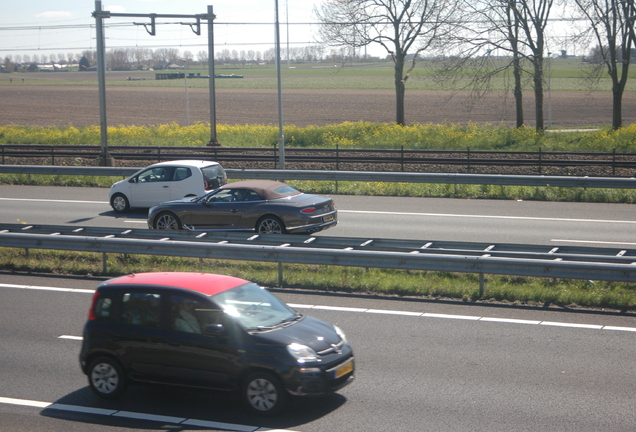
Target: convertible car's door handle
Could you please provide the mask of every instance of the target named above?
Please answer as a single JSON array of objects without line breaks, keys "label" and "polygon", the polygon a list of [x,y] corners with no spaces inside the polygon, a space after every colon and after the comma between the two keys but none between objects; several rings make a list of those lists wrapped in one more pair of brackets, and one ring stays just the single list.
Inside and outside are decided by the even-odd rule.
[{"label": "convertible car's door handle", "polygon": [[240,211],[239,209],[231,209],[230,212],[232,213],[236,213]]}]

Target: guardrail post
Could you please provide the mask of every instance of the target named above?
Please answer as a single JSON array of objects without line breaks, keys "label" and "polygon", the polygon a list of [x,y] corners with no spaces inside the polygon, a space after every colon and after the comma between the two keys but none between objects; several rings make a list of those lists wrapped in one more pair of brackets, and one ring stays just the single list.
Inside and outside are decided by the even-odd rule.
[{"label": "guardrail post", "polygon": [[103,252],[102,260],[103,268],[102,270],[103,274],[107,274],[107,253],[105,252]]},{"label": "guardrail post", "polygon": [[55,165],[55,146],[51,146],[51,165]]},{"label": "guardrail post", "polygon": [[402,145],[401,148],[401,171],[404,172],[404,145]]},{"label": "guardrail post", "polygon": [[538,174],[541,175],[542,173],[542,150],[543,149],[539,148],[539,152],[538,169]]},{"label": "guardrail post", "polygon": [[484,280],[484,276],[483,272],[480,272],[479,275],[479,297],[482,298],[483,298],[484,294],[484,284],[485,284]]},{"label": "guardrail post", "polygon": [[471,172],[470,159],[470,149],[471,148],[467,147],[467,172],[469,173]]},{"label": "guardrail post", "polygon": [[278,156],[277,151],[277,143],[274,143],[273,147],[274,153],[273,157],[274,167],[272,168],[276,169],[278,165],[277,160]]},{"label": "guardrail post", "polygon": [[615,176],[616,152],[616,148],[613,148],[612,155],[612,176]]},{"label": "guardrail post", "polygon": [[283,285],[283,263],[279,261],[278,264],[278,287],[282,287]]},{"label": "guardrail post", "polygon": [[157,147],[158,155],[158,162],[161,162],[161,147]]}]

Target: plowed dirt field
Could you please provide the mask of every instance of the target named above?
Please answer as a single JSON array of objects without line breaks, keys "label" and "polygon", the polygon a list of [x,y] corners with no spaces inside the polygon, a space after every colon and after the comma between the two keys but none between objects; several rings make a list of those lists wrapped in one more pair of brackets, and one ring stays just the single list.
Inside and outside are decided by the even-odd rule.
[{"label": "plowed dirt field", "polygon": [[[98,90],[96,86],[34,86],[22,85],[16,80],[12,84],[0,87],[0,125],[49,126],[78,126],[100,125]],[[389,90],[283,90],[283,123],[301,126],[335,124],[348,121],[391,122],[395,120],[395,94]],[[464,124],[469,122],[514,125],[515,117],[514,102],[511,96],[503,93],[493,93],[471,106],[465,96],[439,91],[406,90],[406,123],[438,123],[447,122]],[[186,99],[184,88],[109,87],[106,92],[108,125],[150,125],[171,123],[186,124]],[[611,124],[612,114],[612,97],[610,93],[552,92],[549,101],[546,94],[545,113],[545,125],[560,128],[590,127]],[[216,89],[216,120],[218,124],[278,124],[278,99],[276,90],[246,90]],[[189,122],[210,122],[209,93],[207,89],[193,88],[188,91]],[[636,93],[626,93],[623,100],[623,124],[636,123]],[[535,126],[534,101],[531,92],[525,95],[525,119],[528,126]]]}]

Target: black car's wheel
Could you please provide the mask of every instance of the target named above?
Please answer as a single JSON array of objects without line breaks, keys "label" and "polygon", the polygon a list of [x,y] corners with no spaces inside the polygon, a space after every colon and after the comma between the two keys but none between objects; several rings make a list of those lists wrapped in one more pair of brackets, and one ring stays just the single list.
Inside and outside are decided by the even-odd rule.
[{"label": "black car's wheel", "polygon": [[96,359],[89,365],[88,372],[88,379],[91,390],[100,397],[106,399],[114,399],[120,396],[125,389],[126,380],[122,370],[118,363],[114,359],[107,357],[101,357]]},{"label": "black car's wheel", "polygon": [[126,212],[130,209],[129,201],[126,196],[120,193],[115,193],[111,198],[110,202],[111,206],[115,212],[121,213]]},{"label": "black car's wheel", "polygon": [[165,230],[178,230],[182,229],[181,223],[178,217],[174,214],[170,212],[164,212],[159,214],[155,220],[154,225],[154,229]]},{"label": "black car's wheel", "polygon": [[256,226],[256,232],[260,234],[285,234],[286,230],[284,224],[281,219],[277,217],[272,215],[262,217],[257,223]]},{"label": "black car's wheel", "polygon": [[284,408],[286,396],[279,379],[274,375],[265,371],[260,371],[251,374],[246,378],[243,389],[243,396],[248,408],[253,412],[262,415],[272,415],[278,413]]}]

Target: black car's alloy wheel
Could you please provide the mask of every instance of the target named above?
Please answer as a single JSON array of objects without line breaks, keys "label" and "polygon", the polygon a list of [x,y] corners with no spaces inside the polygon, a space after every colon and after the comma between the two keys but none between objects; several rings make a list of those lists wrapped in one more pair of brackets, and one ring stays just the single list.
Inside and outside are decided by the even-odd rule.
[{"label": "black car's alloy wheel", "polygon": [[156,219],[154,225],[154,229],[167,230],[180,230],[182,226],[178,217],[172,213],[165,212],[159,214]]},{"label": "black car's alloy wheel", "polygon": [[274,216],[265,216],[258,221],[256,228],[257,233],[262,234],[285,234],[286,231],[283,222],[278,217]]},{"label": "black car's alloy wheel", "polygon": [[126,196],[120,193],[115,193],[111,198],[111,203],[110,201],[111,206],[115,212],[122,213],[127,211],[131,208],[128,200]]},{"label": "black car's alloy wheel", "polygon": [[125,378],[122,369],[116,361],[108,357],[101,357],[94,360],[90,365],[88,371],[88,378],[90,387],[93,392],[104,399],[114,399],[121,395],[125,388]]},{"label": "black car's alloy wheel", "polygon": [[285,393],[276,375],[263,371],[253,373],[247,377],[243,391],[243,395],[249,409],[258,414],[265,415],[271,415],[279,412],[283,409],[285,402]]}]

